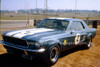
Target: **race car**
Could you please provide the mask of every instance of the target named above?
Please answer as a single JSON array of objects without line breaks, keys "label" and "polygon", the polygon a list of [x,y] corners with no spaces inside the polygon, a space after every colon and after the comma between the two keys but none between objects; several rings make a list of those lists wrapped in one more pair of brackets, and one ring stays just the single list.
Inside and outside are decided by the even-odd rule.
[{"label": "race car", "polygon": [[17,54],[23,57],[31,60],[35,58],[40,56],[41,57],[43,58],[43,62],[44,60],[47,64],[52,65],[56,63],[60,55],[60,52],[70,49],[77,46],[82,46],[83,48],[87,48],[87,49],[91,47],[93,37],[94,38],[96,34],[96,29],[94,28],[89,28],[85,22],[79,19],[67,18],[47,18],[43,20],[36,28],[32,29],[17,30],[13,31],[8,31],[2,34],[3,40],[2,39],[1,44],[3,44],[6,49],[7,49],[8,53],[12,54],[16,54],[17,56]]}]

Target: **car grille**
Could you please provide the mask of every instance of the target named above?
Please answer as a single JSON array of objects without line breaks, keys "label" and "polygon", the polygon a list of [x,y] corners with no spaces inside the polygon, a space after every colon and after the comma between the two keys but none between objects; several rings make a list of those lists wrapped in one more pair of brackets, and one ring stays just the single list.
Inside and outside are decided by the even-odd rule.
[{"label": "car grille", "polygon": [[6,42],[16,45],[25,46],[27,46],[27,42],[25,40],[12,37],[7,36],[3,36],[3,40]]}]

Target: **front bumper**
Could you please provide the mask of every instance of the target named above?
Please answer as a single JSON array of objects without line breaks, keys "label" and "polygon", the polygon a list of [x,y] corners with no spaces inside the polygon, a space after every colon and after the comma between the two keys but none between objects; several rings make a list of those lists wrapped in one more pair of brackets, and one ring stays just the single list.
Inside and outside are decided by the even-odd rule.
[{"label": "front bumper", "polygon": [[2,41],[0,41],[0,43],[4,45],[5,46],[13,48],[20,50],[31,52],[43,53],[45,50],[46,49],[42,48],[36,50],[25,48],[18,47],[9,45],[5,43]]}]

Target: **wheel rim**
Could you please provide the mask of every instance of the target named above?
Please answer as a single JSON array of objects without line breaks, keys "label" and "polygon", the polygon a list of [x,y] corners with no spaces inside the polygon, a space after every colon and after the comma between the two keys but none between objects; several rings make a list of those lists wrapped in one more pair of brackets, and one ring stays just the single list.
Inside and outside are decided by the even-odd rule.
[{"label": "wheel rim", "polygon": [[92,42],[91,38],[89,38],[88,48],[89,47],[90,47]]},{"label": "wheel rim", "polygon": [[53,63],[57,61],[58,59],[58,49],[59,48],[55,47],[51,50],[50,57],[50,59]]}]

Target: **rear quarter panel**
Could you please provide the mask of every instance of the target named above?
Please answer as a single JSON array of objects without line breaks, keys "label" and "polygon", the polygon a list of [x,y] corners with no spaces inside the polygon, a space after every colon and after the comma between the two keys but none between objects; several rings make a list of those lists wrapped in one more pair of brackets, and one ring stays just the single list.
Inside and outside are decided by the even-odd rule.
[{"label": "rear quarter panel", "polygon": [[94,28],[88,28],[87,30],[86,28],[87,37],[92,36],[93,39],[96,35],[96,29]]}]

